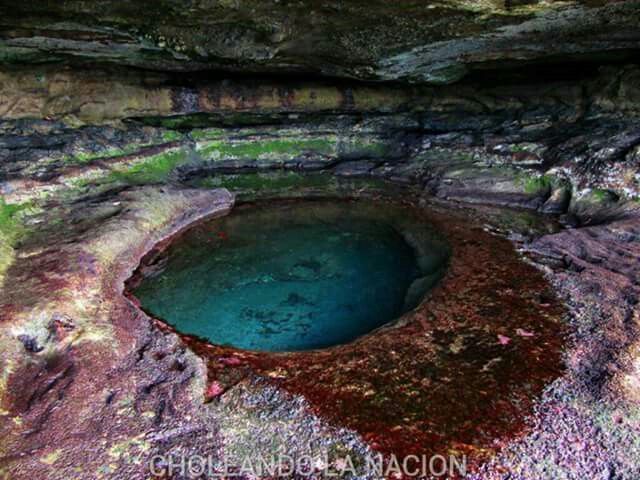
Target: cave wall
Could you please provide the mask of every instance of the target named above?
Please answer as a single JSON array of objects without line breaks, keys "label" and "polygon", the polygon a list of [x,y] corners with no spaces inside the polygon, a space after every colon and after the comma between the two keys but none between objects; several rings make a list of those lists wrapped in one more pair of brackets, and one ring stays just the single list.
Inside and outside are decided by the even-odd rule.
[{"label": "cave wall", "polygon": [[569,224],[592,223],[604,214],[608,215],[635,205],[640,195],[640,133],[636,120],[640,112],[640,69],[633,65],[599,67],[587,77],[521,80],[498,75],[489,80],[466,82],[450,86],[405,86],[310,80],[228,78],[223,80],[117,69],[87,70],[41,66],[6,69],[1,75],[0,189],[6,203],[45,202],[62,193],[68,198],[80,198],[133,184],[166,183],[223,186],[247,193],[275,184],[293,187],[311,174],[388,181],[409,186],[444,199],[475,203],[514,206],[560,215]]},{"label": "cave wall", "polygon": [[0,189],[6,203],[42,201],[58,190],[75,197],[132,183],[185,182],[206,176],[212,184],[255,187],[286,171],[289,182],[307,172],[322,172],[341,177],[383,179],[410,185],[445,199],[514,206],[568,215],[569,224],[588,223],[638,197],[639,130],[633,125],[640,111],[638,1],[466,0],[371,2],[164,0],[157,2],[90,2],[67,0],[53,3],[38,0],[14,5],[4,2],[0,25]]}]

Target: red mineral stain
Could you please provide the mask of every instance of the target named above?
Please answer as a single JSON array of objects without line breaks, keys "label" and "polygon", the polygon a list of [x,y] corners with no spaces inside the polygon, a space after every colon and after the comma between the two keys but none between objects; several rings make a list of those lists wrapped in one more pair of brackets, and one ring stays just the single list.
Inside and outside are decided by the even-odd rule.
[{"label": "red mineral stain", "polygon": [[[447,237],[453,252],[448,271],[441,282],[415,310],[406,314],[398,326],[380,329],[353,342],[321,350],[290,353],[249,352],[212,344],[193,336],[181,335],[190,348],[207,361],[210,383],[206,396],[213,399],[242,378],[258,375],[290,393],[303,396],[317,415],[334,425],[357,431],[374,450],[401,458],[411,455],[466,456],[471,471],[492,456],[506,443],[526,431],[525,419],[532,413],[535,401],[545,387],[562,373],[563,324],[564,308],[554,297],[542,273],[521,259],[509,241],[474,227],[470,219],[445,213],[420,212],[423,217]],[[504,332],[515,332],[517,337],[508,337]],[[541,309],[540,298],[545,298],[545,306]]]},{"label": "red mineral stain", "polygon": [[206,396],[208,400],[211,400],[221,395],[225,390],[225,388],[217,381],[213,381],[208,387],[206,392]]}]

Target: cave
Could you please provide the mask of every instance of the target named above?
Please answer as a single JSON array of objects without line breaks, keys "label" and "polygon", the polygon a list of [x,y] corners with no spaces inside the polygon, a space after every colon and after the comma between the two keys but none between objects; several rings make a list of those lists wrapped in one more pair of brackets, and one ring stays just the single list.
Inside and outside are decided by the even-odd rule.
[{"label": "cave", "polygon": [[281,478],[462,478],[470,480],[640,479],[640,56],[640,1],[501,1],[346,1],[284,0],[32,1],[13,4],[3,9],[0,25],[0,479]]}]

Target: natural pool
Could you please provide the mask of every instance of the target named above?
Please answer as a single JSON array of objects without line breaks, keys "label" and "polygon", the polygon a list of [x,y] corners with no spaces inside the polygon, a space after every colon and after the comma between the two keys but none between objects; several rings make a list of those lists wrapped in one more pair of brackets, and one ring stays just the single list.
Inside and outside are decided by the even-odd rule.
[{"label": "natural pool", "polygon": [[291,351],[315,349],[348,342],[397,318],[417,304],[427,290],[442,276],[448,257],[448,248],[428,226],[403,214],[398,205],[342,201],[307,201],[244,205],[229,216],[208,221],[194,226],[174,241],[159,255],[143,263],[139,282],[133,291],[145,310],[171,324],[181,332],[204,338],[213,343],[251,350],[274,351]]}]

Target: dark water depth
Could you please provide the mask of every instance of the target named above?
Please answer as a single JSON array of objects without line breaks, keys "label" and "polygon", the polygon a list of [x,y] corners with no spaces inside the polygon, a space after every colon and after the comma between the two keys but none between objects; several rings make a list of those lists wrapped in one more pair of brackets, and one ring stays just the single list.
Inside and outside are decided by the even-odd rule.
[{"label": "dark water depth", "polygon": [[[172,244],[133,292],[145,309],[185,333],[197,335],[217,344],[226,344],[245,349],[269,351],[289,351],[319,348],[348,342],[400,316],[408,308],[407,293],[412,284],[425,283],[413,249],[389,220],[393,213],[382,209],[378,216],[375,208],[359,208],[357,203],[306,202],[301,204],[286,203],[264,206],[247,206],[225,218],[217,219],[193,227]],[[431,263],[437,265],[443,257],[442,251],[434,251]]]}]

